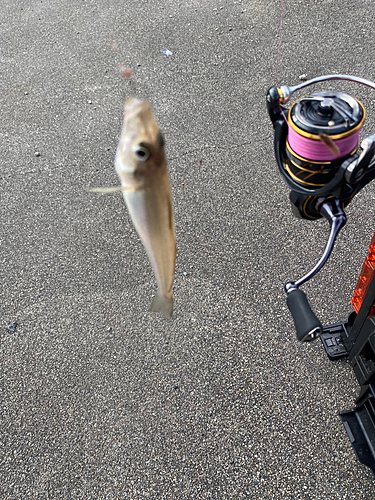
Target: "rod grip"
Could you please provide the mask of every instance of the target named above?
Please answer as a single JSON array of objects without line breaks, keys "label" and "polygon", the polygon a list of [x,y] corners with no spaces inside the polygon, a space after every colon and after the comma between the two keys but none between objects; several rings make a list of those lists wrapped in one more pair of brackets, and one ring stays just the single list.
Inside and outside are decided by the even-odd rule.
[{"label": "rod grip", "polygon": [[296,288],[288,292],[287,301],[287,305],[292,315],[295,324],[298,341],[311,341],[318,337],[322,332],[322,325],[313,312],[308,302],[306,295],[302,290]]}]

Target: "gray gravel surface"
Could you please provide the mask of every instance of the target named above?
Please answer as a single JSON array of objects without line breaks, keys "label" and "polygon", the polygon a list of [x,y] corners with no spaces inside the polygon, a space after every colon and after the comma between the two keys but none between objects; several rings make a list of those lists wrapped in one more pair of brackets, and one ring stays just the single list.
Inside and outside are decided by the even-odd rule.
[{"label": "gray gravel surface", "polygon": [[[0,499],[206,499],[368,500],[375,498],[372,472],[357,461],[337,413],[353,406],[359,387],[347,361],[329,362],[320,342],[298,345],[284,296],[283,283],[304,273],[318,259],[328,233],[325,222],[301,222],[292,217],[286,188],[278,175],[273,154],[273,132],[265,108],[265,91],[276,82],[281,4],[278,0],[207,1],[107,0],[3,0],[0,24],[1,111],[0,228]],[[165,137],[174,202],[178,252],[175,286],[175,313],[171,322],[148,312],[156,284],[143,248],[129,220],[121,194],[99,195],[88,192],[86,187],[118,185],[113,163],[121,126],[124,99],[133,93],[150,99]],[[332,73],[347,73],[375,80],[374,0],[286,0],[278,83],[295,85],[303,73],[310,77]],[[304,288],[323,324],[345,319],[350,309],[349,301],[373,232],[375,191],[370,184],[348,207],[349,222],[340,235],[331,260],[317,277]],[[368,113],[364,134],[375,132],[375,92],[350,83],[334,83],[316,88],[338,88],[361,99]],[[116,66],[121,63],[136,73],[131,81],[122,80]],[[163,47],[173,51],[172,57],[160,53]]]}]

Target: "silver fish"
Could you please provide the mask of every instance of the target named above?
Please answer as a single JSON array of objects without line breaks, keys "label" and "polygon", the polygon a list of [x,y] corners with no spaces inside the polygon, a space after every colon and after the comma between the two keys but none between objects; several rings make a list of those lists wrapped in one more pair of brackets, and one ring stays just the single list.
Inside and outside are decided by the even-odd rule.
[{"label": "silver fish", "polygon": [[136,98],[129,98],[125,104],[124,122],[115,160],[115,167],[120,179],[124,198],[131,218],[145,248],[158,284],[158,291],[151,304],[151,310],[161,312],[165,317],[172,318],[173,308],[173,293],[172,289],[174,280],[176,253],[176,239],[170,186],[164,149],[164,141],[155,119],[149,101]]}]

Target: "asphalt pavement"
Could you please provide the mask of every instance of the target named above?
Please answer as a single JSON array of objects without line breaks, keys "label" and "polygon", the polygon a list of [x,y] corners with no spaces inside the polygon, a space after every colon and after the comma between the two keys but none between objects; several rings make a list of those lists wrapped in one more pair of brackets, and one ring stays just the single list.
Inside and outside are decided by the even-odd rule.
[{"label": "asphalt pavement", "polygon": [[[296,85],[303,74],[308,78],[331,73],[347,73],[375,81],[374,0],[239,0],[235,1],[79,0],[3,0],[0,21],[1,114],[0,135],[0,498],[7,500],[35,499],[134,500],[142,499],[367,500],[375,499],[375,483],[371,470],[357,461],[338,414],[353,407],[360,388],[348,361],[330,362],[319,340],[309,345],[298,343],[283,291],[284,282],[301,276],[318,260],[329,229],[324,221],[300,221],[292,217],[287,188],[278,174],[273,151],[273,129],[266,112],[265,94],[273,84]],[[114,159],[122,122],[124,100],[132,94],[150,99],[165,139],[173,197],[178,250],[173,320],[148,312],[157,285],[144,250],[128,216],[121,193],[103,195],[89,192],[88,187],[118,185]],[[344,320],[351,310],[349,301],[374,230],[375,184],[367,186],[347,208],[348,222],[339,237],[332,258],[317,277],[304,287],[316,312],[324,324]],[[314,89],[336,88],[361,99],[368,113],[364,133],[375,132],[375,91],[354,84],[333,82]],[[121,78],[118,64],[134,69],[130,82]],[[284,8],[281,44],[279,31],[282,4]]]}]

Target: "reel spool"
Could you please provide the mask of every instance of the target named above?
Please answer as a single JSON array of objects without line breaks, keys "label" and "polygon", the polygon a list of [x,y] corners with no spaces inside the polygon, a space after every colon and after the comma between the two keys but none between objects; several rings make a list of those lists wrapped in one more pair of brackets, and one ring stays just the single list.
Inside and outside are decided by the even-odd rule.
[{"label": "reel spool", "polygon": [[[342,162],[357,152],[359,144],[359,134],[365,119],[365,110],[362,104],[351,96],[338,92],[325,92],[314,93],[297,101],[290,109],[288,113],[288,136],[286,140],[286,157],[284,167],[286,172],[296,183],[305,188],[312,191],[325,186],[331,181],[338,170]],[[321,217],[315,196],[309,196],[300,207],[300,216],[309,219],[316,219]]]},{"label": "reel spool", "polygon": [[317,92],[296,101],[288,110],[283,106],[294,92],[312,84],[328,80],[346,80],[360,83],[375,89],[375,83],[361,78],[345,75],[328,75],[313,79],[293,87],[271,87],[267,94],[267,107],[275,132],[274,141],[276,161],[281,175],[291,190],[290,197],[293,213],[298,217],[311,220],[325,217],[330,225],[330,234],[322,256],[316,265],[306,275],[294,282],[287,283],[284,288],[288,294],[287,303],[294,319],[298,340],[312,340],[322,333],[322,325],[311,310],[305,295],[298,287],[313,277],[323,266],[331,253],[337,234],[347,221],[344,209],[356,194],[369,182],[375,178],[375,162],[369,164],[375,152],[375,134],[364,139],[359,147],[359,137],[366,115],[363,105],[356,99],[345,93],[332,91]]}]

